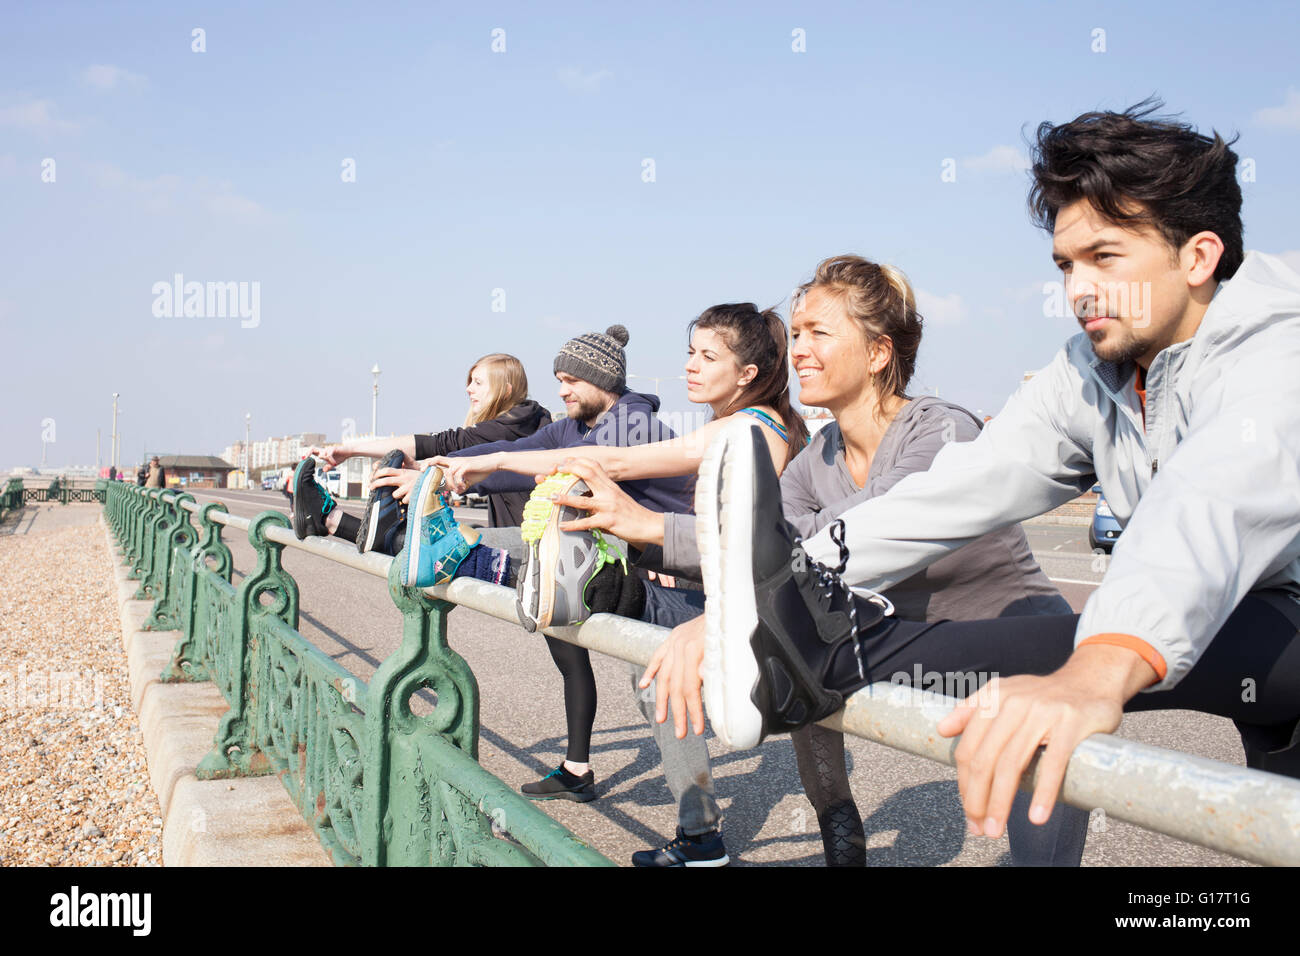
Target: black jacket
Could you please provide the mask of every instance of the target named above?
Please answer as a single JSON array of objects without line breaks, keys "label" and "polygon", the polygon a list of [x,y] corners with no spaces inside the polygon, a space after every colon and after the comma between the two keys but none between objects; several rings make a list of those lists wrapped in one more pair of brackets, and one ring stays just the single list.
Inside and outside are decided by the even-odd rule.
[{"label": "black jacket", "polygon": [[[420,460],[450,454],[484,444],[502,441],[512,441],[530,436],[539,429],[551,423],[551,413],[533,400],[528,399],[495,418],[469,427],[449,429],[435,434],[415,434],[415,459]],[[523,511],[530,492],[510,492],[488,495],[490,527],[521,526]]]}]

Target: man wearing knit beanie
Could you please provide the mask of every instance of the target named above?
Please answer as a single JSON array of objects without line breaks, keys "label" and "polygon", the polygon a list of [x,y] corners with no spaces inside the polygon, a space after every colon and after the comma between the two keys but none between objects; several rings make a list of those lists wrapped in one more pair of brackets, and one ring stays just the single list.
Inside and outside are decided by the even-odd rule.
[{"label": "man wearing knit beanie", "polygon": [[[570,448],[581,458],[583,446],[599,444],[634,444],[670,439],[675,433],[658,420],[659,396],[627,391],[625,346],[630,336],[622,325],[612,325],[603,333],[585,333],[566,342],[555,359],[554,372],[567,415],[523,439],[477,446],[447,457],[478,457],[487,462],[497,452]],[[595,682],[587,650],[547,636],[547,647],[563,677],[569,732],[564,762],[549,775],[520,789],[533,799],[565,799],[583,802],[596,798],[594,771],[589,766],[591,733],[596,701]],[[530,565],[536,567],[541,552],[559,556],[561,549],[542,549],[535,539],[526,547],[521,528],[483,529],[477,543],[454,571],[513,587],[528,579]],[[584,578],[593,565],[584,559],[573,558],[574,538],[568,538],[562,552],[571,561],[581,599],[589,610],[623,610],[626,616],[639,616],[639,608],[629,612],[625,606],[637,597],[644,602],[644,589],[622,559],[595,564],[595,577]],[[628,480],[620,485],[636,502],[657,513],[692,511],[693,481],[685,477]],[[490,469],[470,491],[490,495],[500,489],[523,491],[539,488],[531,476]],[[529,519],[530,509],[548,506],[535,495],[526,509],[524,523],[546,524],[546,534],[557,533],[554,522]],[[595,549],[604,555],[609,542],[598,543],[588,531],[584,555]],[[612,557],[619,549],[616,542],[608,552]],[[684,789],[696,781],[683,781]]]},{"label": "man wearing knit beanie", "polygon": [[561,349],[555,360],[553,370],[558,375],[562,372],[590,383],[600,389],[620,396],[626,389],[626,358],[624,349],[630,337],[627,329],[621,325],[612,325],[603,333],[586,333],[569,340]]}]

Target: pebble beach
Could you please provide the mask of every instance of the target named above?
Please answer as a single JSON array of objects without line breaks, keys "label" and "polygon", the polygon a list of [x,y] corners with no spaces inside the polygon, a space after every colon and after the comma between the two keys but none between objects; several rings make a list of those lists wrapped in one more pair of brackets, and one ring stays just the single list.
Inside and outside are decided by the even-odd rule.
[{"label": "pebble beach", "polygon": [[96,504],[23,508],[0,523],[0,866],[50,866],[161,865],[162,821],[157,797],[150,787],[140,723],[130,704],[127,665],[113,585],[112,562]]}]

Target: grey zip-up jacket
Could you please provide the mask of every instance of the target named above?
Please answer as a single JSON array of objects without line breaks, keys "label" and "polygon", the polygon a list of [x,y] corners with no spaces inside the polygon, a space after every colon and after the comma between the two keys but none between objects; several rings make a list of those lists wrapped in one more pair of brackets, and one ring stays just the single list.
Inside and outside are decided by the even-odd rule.
[{"label": "grey zip-up jacket", "polygon": [[[976,537],[1044,512],[1073,498],[1099,480],[1124,533],[1115,546],[1108,573],[1083,610],[1075,642],[1102,635],[1120,635],[1152,664],[1162,679],[1148,690],[1169,689],[1186,674],[1245,595],[1254,589],[1281,588],[1300,596],[1300,277],[1275,257],[1251,252],[1232,280],[1221,285],[1193,338],[1160,351],[1146,373],[1146,424],[1135,388],[1135,365],[1118,366],[1098,360],[1085,333],[1071,338],[1052,363],[1019,389],[974,442],[946,444],[928,471],[906,477],[885,494],[843,513],[850,555],[846,579],[884,590]],[[839,551],[824,530],[804,543],[812,559],[835,565]]]}]

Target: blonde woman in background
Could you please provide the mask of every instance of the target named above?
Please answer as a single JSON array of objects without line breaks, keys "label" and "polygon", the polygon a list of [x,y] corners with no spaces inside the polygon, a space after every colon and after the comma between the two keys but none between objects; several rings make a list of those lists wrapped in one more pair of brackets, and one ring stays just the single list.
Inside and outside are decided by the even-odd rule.
[{"label": "blonde woman in background", "polygon": [[[308,449],[294,476],[294,530],[299,537],[330,534],[356,541],[360,550],[394,554],[401,548],[404,508],[393,497],[392,488],[375,482],[404,468],[419,468],[419,462],[482,444],[527,437],[551,422],[550,412],[528,397],[528,381],[520,360],[506,353],[492,353],[477,360],[467,373],[466,390],[470,402],[463,425],[438,432],[382,438],[356,439]],[[327,490],[315,482],[315,457],[331,468],[356,455],[380,459],[372,476],[372,492],[361,520],[342,511]],[[523,492],[489,495],[489,527],[519,526],[529,495]]]}]

